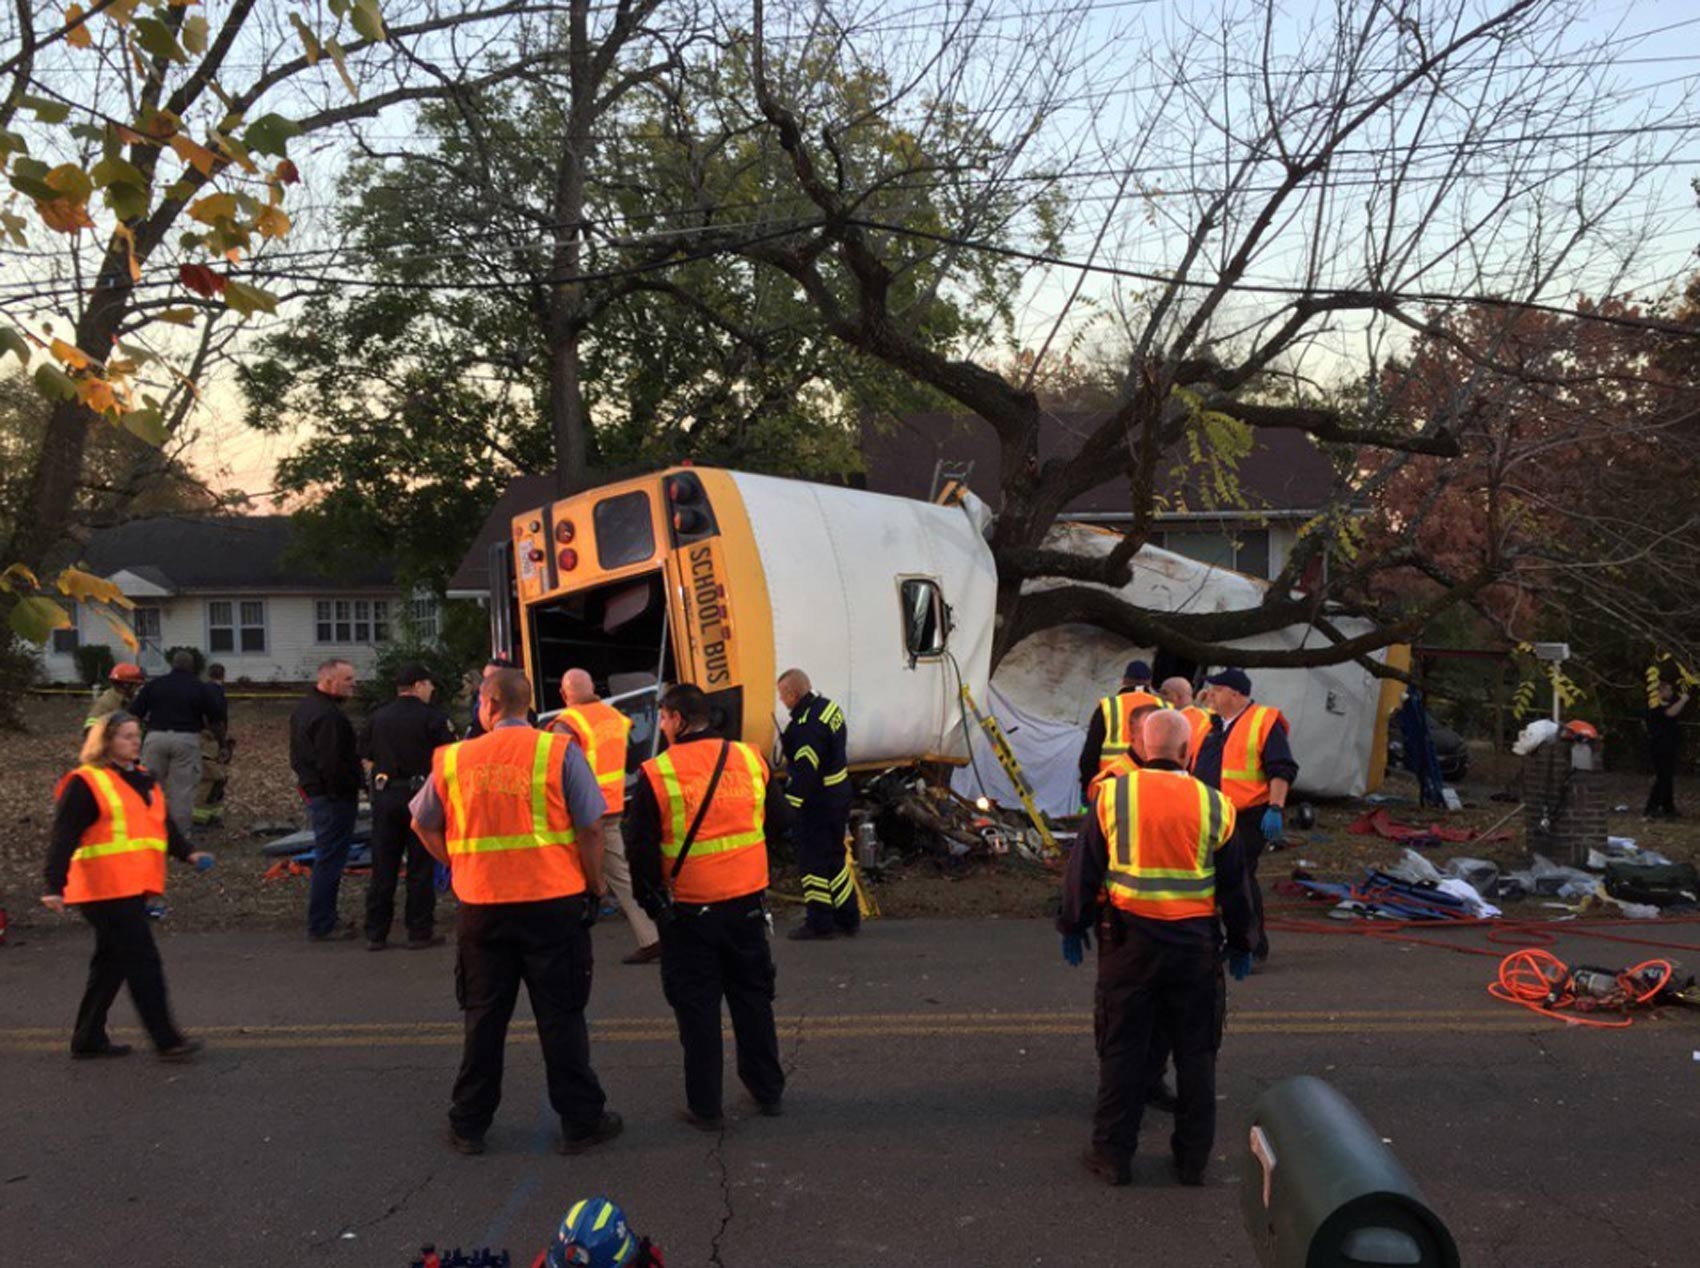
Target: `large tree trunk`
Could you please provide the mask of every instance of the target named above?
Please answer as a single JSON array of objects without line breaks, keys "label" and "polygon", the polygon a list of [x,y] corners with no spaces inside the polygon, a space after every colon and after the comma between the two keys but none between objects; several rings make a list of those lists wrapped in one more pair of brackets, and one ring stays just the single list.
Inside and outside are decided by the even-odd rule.
[{"label": "large tree trunk", "polygon": [[588,29],[589,0],[572,0],[569,22],[569,68],[571,88],[566,133],[557,174],[549,342],[549,407],[555,451],[556,492],[563,497],[588,487],[588,423],[580,373],[580,341],[584,318],[585,290],[580,279],[588,165],[594,143],[590,130],[596,116],[597,79]]},{"label": "large tree trunk", "polygon": [[[81,485],[85,453],[90,427],[108,425],[78,399],[55,403],[30,472],[27,510],[19,519],[1,555],[5,564],[20,563],[41,577],[55,563],[71,536],[78,491]],[[127,287],[99,290],[75,327],[75,345],[96,355],[111,347],[129,299]],[[0,629],[18,600],[16,595],[0,593]]]}]

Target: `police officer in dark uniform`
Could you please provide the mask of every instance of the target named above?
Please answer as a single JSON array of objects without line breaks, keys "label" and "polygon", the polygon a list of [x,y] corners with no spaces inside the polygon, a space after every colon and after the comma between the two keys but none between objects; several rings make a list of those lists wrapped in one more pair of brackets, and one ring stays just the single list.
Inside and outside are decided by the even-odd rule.
[{"label": "police officer in dark uniform", "polygon": [[449,715],[431,703],[435,686],[426,668],[416,663],[407,663],[397,672],[397,697],[376,709],[361,727],[358,742],[359,754],[371,774],[372,833],[371,838],[372,870],[366,898],[365,932],[369,951],[385,950],[393,917],[398,874],[405,857],[407,883],[404,917],[408,950],[423,949],[445,941],[434,929],[435,864],[411,828],[409,802],[430,776],[433,750],[455,740]]},{"label": "police officer in dark uniform", "polygon": [[792,668],[779,677],[777,691],[791,718],[780,740],[787,765],[786,801],[796,815],[795,837],[805,905],[805,920],[788,934],[789,939],[803,941],[855,935],[860,928],[860,913],[845,845],[852,795],[847,766],[847,730],[840,706],[815,693],[805,671]]}]

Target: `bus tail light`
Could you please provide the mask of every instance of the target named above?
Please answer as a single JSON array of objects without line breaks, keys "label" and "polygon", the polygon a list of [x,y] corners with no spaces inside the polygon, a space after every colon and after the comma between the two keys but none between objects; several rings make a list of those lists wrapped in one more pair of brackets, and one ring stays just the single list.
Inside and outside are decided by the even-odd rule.
[{"label": "bus tail light", "polygon": [[562,520],[555,524],[554,535],[557,542],[562,545],[566,545],[572,542],[576,535],[576,528],[571,520]]},{"label": "bus tail light", "polygon": [[561,572],[568,572],[576,568],[578,561],[578,556],[576,550],[570,547],[565,547],[558,553],[557,562]]}]

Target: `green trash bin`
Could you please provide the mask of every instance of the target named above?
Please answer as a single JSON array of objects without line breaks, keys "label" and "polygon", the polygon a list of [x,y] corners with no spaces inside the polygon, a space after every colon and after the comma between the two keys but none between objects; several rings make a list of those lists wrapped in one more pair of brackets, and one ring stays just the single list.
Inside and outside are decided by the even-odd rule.
[{"label": "green trash bin", "polygon": [[1318,1078],[1302,1075],[1271,1087],[1257,1100],[1248,1142],[1250,1153],[1242,1190],[1242,1214],[1260,1264],[1267,1268],[1459,1268],[1459,1253],[1451,1235],[1379,1135],[1340,1092]]}]

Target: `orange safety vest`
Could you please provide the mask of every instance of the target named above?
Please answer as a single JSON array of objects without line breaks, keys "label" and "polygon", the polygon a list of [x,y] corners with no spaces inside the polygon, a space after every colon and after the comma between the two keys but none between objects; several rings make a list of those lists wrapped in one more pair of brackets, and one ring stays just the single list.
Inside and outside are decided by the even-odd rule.
[{"label": "orange safety vest", "polygon": [[462,902],[480,904],[528,902],[578,895],[587,887],[562,784],[561,769],[569,738],[527,727],[502,727],[472,739],[440,747],[433,754],[433,785],[445,812],[444,832],[455,894]]},{"label": "orange safety vest", "polygon": [[721,745],[710,738],[672,745],[641,768],[654,794],[660,813],[664,873],[669,879],[675,900],[687,904],[707,904],[745,896],[764,889],[768,882],[768,861],[763,828],[768,770],[762,756],[748,744],[732,741],[721,778],[676,880],[671,872],[720,756]]},{"label": "orange safety vest", "polygon": [[1268,802],[1269,782],[1261,765],[1265,742],[1276,725],[1287,726],[1279,710],[1273,707],[1251,705],[1230,725],[1224,736],[1220,788],[1239,811]]},{"label": "orange safety vest", "polygon": [[568,734],[580,744],[606,801],[608,814],[618,814],[624,810],[628,735],[632,725],[628,717],[612,706],[598,700],[564,709],[551,724],[551,729]]},{"label": "orange safety vest", "polygon": [[72,779],[80,779],[91,789],[100,817],[85,831],[72,857],[63,897],[65,902],[72,905],[164,892],[166,878],[167,812],[164,791],[156,785],[146,800],[118,774],[107,768],[83,765],[68,773],[56,788],[56,797],[62,796]]},{"label": "orange safety vest", "polygon": [[1107,782],[1096,802],[1096,813],[1107,844],[1108,864],[1105,887],[1112,905],[1133,915],[1169,921],[1213,916],[1217,910],[1214,855],[1231,836],[1235,822],[1235,808],[1225,796],[1182,771],[1141,769]]},{"label": "orange safety vest", "polygon": [[1161,697],[1143,690],[1134,690],[1106,697],[1100,702],[1099,711],[1104,721],[1105,739],[1100,751],[1099,764],[1101,772],[1112,759],[1129,753],[1132,741],[1130,719],[1135,710],[1148,706],[1154,706],[1166,709],[1170,707]]},{"label": "orange safety vest", "polygon": [[1099,790],[1110,780],[1133,772],[1141,768],[1138,762],[1129,754],[1124,754],[1102,764],[1098,773],[1087,784],[1087,797],[1089,802],[1095,801]]},{"label": "orange safety vest", "polygon": [[1188,752],[1188,762],[1189,766],[1196,757],[1203,742],[1210,732],[1214,715],[1212,711],[1196,705],[1189,705],[1180,710],[1192,725],[1192,735]]}]

